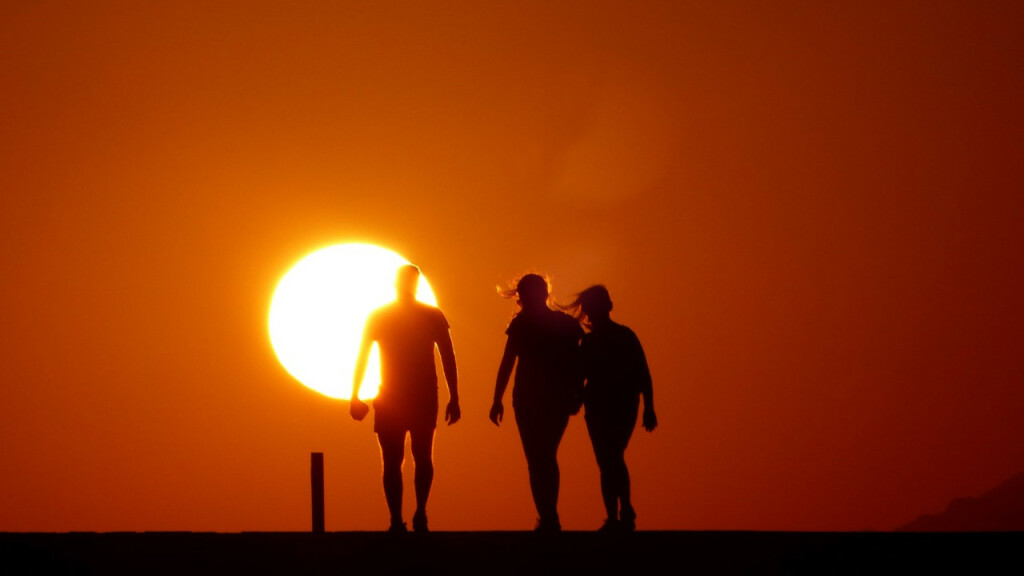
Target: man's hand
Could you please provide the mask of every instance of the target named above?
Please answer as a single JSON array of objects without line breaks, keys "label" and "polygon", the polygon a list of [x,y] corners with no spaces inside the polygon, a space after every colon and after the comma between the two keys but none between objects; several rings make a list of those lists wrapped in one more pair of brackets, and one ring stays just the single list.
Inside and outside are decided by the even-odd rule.
[{"label": "man's hand", "polygon": [[460,420],[461,416],[461,410],[457,399],[451,399],[448,404],[445,411],[445,419],[448,423],[448,425],[454,424]]},{"label": "man's hand", "polygon": [[358,421],[362,421],[369,411],[369,406],[358,398],[352,398],[350,402],[350,414],[352,418]]},{"label": "man's hand", "polygon": [[499,401],[495,401],[492,405],[489,416],[490,420],[496,425],[500,425],[504,413],[503,404]]}]

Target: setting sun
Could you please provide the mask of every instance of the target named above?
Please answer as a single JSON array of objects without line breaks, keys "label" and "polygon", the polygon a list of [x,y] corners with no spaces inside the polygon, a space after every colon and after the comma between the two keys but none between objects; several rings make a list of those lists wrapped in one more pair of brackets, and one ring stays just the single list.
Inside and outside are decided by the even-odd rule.
[{"label": "setting sun", "polygon": [[[396,270],[409,261],[393,251],[369,244],[351,243],[331,246],[312,253],[293,266],[277,285],[270,307],[269,328],[271,342],[277,356],[287,371],[302,384],[327,396],[347,400],[351,394],[352,374],[365,320],[371,311],[395,300],[394,282]],[[367,399],[376,396],[380,381],[379,354],[375,345],[371,354],[365,378],[360,390],[360,398]],[[435,306],[436,299],[425,277],[421,277],[417,294],[417,300]]]}]

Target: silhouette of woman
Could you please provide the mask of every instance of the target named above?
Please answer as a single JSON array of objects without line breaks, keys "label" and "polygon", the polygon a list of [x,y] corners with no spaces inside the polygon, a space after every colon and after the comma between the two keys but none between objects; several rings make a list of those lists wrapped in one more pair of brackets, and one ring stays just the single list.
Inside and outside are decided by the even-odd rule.
[{"label": "silhouette of woman", "polygon": [[582,382],[579,359],[579,343],[584,331],[572,316],[549,307],[549,285],[546,279],[536,274],[525,274],[512,288],[499,291],[505,298],[517,297],[519,309],[508,325],[505,349],[498,371],[490,420],[499,426],[504,414],[502,399],[514,366],[516,371],[512,395],[514,414],[527,462],[531,490],[539,518],[535,530],[539,532],[557,532],[561,530],[557,507],[560,476],[557,460],[557,451],[570,416],[578,412],[581,405]]},{"label": "silhouette of woman", "polygon": [[636,514],[631,502],[629,473],[623,457],[636,424],[641,395],[644,407],[642,425],[648,431],[653,431],[657,424],[653,403],[652,381],[642,346],[632,329],[610,320],[612,301],[604,285],[594,285],[581,292],[568,307],[588,329],[581,342],[581,350],[585,387],[583,392],[584,416],[600,472],[601,491],[607,517],[600,530],[635,530]]}]

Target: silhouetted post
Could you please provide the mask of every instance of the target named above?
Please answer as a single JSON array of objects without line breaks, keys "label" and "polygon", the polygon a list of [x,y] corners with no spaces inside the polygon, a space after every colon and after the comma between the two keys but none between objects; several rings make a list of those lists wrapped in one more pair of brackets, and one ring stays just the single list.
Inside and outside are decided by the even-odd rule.
[{"label": "silhouetted post", "polygon": [[324,474],[323,453],[315,452],[311,454],[311,473],[312,495],[312,519],[313,523],[312,530],[315,533],[323,533],[325,529],[324,514]]}]

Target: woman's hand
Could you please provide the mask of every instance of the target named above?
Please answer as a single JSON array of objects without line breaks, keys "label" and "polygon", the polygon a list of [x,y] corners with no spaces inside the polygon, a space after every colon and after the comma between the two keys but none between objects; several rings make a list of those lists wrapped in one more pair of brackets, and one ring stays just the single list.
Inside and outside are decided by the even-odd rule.
[{"label": "woman's hand", "polygon": [[458,399],[456,398],[450,400],[445,411],[445,419],[449,425],[455,424],[457,422],[461,419],[461,411]]},{"label": "woman's hand", "polygon": [[647,409],[645,408],[643,412],[642,423],[644,428],[649,432],[654,430],[657,426],[657,420],[656,415],[653,409]]},{"label": "woman's hand", "polygon": [[575,395],[570,404],[569,409],[569,415],[577,415],[580,411],[583,405],[583,399],[581,395]]},{"label": "woman's hand", "polygon": [[496,425],[500,425],[501,421],[503,418],[504,409],[501,401],[495,401],[492,405],[489,416],[490,420]]}]

